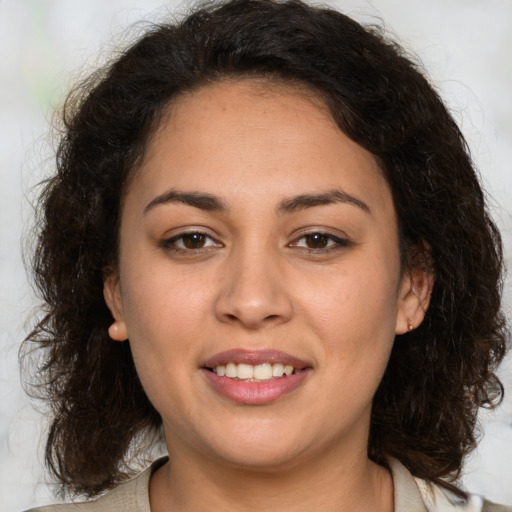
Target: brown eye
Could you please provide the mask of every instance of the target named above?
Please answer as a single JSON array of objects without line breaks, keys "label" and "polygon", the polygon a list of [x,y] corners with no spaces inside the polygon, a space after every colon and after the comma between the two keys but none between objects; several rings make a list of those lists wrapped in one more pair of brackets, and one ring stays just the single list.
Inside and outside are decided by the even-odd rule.
[{"label": "brown eye", "polygon": [[206,235],[199,233],[189,233],[191,234],[186,234],[182,236],[183,246],[188,249],[199,249],[205,246],[206,240]]},{"label": "brown eye", "polygon": [[345,248],[352,244],[347,239],[341,238],[328,233],[318,232],[311,232],[303,235],[290,244],[290,246],[300,248],[314,252],[321,253],[328,252],[332,250],[341,249]]},{"label": "brown eye", "polygon": [[218,242],[208,235],[208,234],[197,231],[191,231],[189,232],[182,233],[174,237],[162,241],[162,247],[167,250],[172,250],[178,252],[189,251],[192,255],[194,251],[199,251],[203,249],[208,249],[216,247],[222,247],[222,244]]},{"label": "brown eye", "polygon": [[322,249],[328,246],[329,241],[329,237],[323,234],[319,233],[315,233],[308,235],[304,236],[304,239],[308,248],[315,249]]}]

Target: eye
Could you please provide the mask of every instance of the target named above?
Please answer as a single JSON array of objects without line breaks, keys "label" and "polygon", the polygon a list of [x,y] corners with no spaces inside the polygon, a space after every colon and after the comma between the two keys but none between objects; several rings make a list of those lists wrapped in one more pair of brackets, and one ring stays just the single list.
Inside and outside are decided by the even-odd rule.
[{"label": "eye", "polygon": [[348,240],[329,234],[321,232],[312,232],[302,235],[289,245],[293,247],[303,248],[314,252],[319,251],[326,251],[339,248],[346,247],[350,244]]},{"label": "eye", "polygon": [[178,251],[191,251],[205,249],[212,247],[221,247],[222,245],[207,234],[199,231],[190,231],[192,232],[181,233],[171,238],[167,239],[163,242],[164,248],[171,249]]}]

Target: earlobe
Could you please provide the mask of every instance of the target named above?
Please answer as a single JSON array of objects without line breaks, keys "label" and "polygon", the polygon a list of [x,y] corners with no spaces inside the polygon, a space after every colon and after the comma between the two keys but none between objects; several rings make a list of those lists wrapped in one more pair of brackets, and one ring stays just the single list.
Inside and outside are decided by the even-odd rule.
[{"label": "earlobe", "polygon": [[117,341],[125,341],[128,337],[126,327],[124,322],[115,321],[115,322],[111,324],[108,330],[109,335],[112,340]]},{"label": "earlobe", "polygon": [[125,341],[128,337],[127,327],[124,321],[124,314],[118,276],[115,272],[110,272],[104,279],[103,293],[105,301],[114,319],[114,321],[109,328],[108,331],[110,338],[115,341]]}]

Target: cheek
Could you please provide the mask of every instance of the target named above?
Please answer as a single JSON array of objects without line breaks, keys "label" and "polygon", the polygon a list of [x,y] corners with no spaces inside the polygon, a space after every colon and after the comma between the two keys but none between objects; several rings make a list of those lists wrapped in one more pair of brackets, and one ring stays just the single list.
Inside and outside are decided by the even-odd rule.
[{"label": "cheek", "polygon": [[[158,409],[160,390],[176,390],[180,388],[180,383],[197,370],[197,351],[201,336],[201,328],[204,324],[208,301],[204,293],[191,293],[195,283],[185,278],[177,279],[166,269],[153,264],[150,271],[134,271],[134,267],[126,268],[126,272],[120,274],[123,285],[123,303],[129,340],[136,368],[144,388],[152,401]],[[149,268],[143,264],[137,268]]]},{"label": "cheek", "polygon": [[397,310],[397,289],[399,277],[398,268],[395,273],[382,265],[382,273],[376,264],[369,266],[361,264],[360,266],[353,265],[350,272],[332,273],[328,281],[323,281],[321,288],[316,288],[315,293],[308,294],[308,305],[304,308],[308,313],[308,320],[313,327],[319,339],[323,340],[325,352],[325,360],[323,364],[336,368],[340,375],[350,375],[354,377],[345,381],[360,384],[362,375],[375,382],[369,386],[377,384],[383,374],[394,341]]},{"label": "cheek", "polygon": [[[137,271],[127,268],[123,289],[123,302],[129,337],[137,339],[149,344],[157,344],[165,338],[166,343],[172,343],[176,337],[182,337],[188,332],[193,332],[204,319],[208,301],[208,290],[200,285],[201,279],[194,279],[184,273],[170,272],[165,264],[158,264],[152,263],[151,270]],[[142,263],[140,267],[149,266]]]},{"label": "cheek", "polygon": [[307,295],[310,310],[318,328],[332,333],[341,335],[347,330],[353,334],[384,331],[388,334],[394,333],[395,324],[398,307],[398,272],[389,272],[389,268],[383,270],[382,274],[377,268],[373,272],[369,272],[367,267],[361,265],[362,268],[352,268],[350,272],[330,273],[328,280],[320,281],[321,286],[310,287],[313,291]]},{"label": "cheek", "polygon": [[191,342],[199,339],[198,332],[200,323],[198,319],[200,306],[197,299],[185,290],[172,285],[164,279],[147,275],[143,279],[130,281],[124,292],[124,301],[129,340],[135,366],[142,385],[152,404],[164,418],[171,419],[176,423],[184,422],[189,415],[189,402],[187,398],[186,385],[197,370],[197,345]]}]

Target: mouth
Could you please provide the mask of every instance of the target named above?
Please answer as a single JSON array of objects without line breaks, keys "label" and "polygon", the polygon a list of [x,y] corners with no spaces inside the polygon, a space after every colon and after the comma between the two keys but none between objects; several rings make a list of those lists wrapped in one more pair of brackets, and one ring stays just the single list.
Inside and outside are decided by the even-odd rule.
[{"label": "mouth", "polygon": [[213,368],[205,368],[218,375],[235,381],[252,382],[269,382],[279,378],[286,377],[302,372],[305,368],[296,368],[292,365],[280,363],[275,363],[267,362],[254,365],[243,363],[230,362],[224,365],[218,365]]},{"label": "mouth", "polygon": [[273,350],[251,351],[236,349],[217,354],[205,362],[201,369],[204,376],[215,391],[226,398],[239,403],[249,405],[261,405],[273,402],[290,393],[301,386],[313,370],[312,365],[298,358],[282,352]]}]

